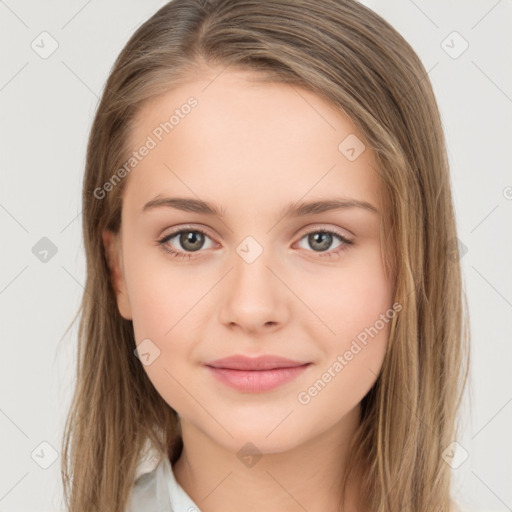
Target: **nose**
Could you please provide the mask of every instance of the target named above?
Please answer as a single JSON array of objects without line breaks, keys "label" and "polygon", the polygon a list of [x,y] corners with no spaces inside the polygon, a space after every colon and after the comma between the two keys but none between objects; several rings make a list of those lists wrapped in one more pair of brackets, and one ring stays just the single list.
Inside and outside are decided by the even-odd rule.
[{"label": "nose", "polygon": [[219,311],[219,318],[222,323],[231,329],[237,328],[242,331],[253,335],[266,334],[280,329],[287,323],[289,316],[288,302],[290,293],[276,275],[276,270],[264,251],[256,260],[249,263],[236,253],[232,259],[234,267],[226,278]]}]

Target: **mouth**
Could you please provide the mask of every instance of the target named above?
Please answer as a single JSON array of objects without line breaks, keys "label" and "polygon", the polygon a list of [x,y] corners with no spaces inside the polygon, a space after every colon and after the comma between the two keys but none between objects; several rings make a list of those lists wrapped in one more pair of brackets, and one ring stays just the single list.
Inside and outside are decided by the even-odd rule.
[{"label": "mouth", "polygon": [[220,382],[229,387],[241,392],[252,393],[262,393],[276,388],[295,379],[305,371],[312,363],[304,363],[283,358],[270,357],[252,358],[236,356],[212,362],[205,365],[209,372]]},{"label": "mouth", "polygon": [[235,370],[268,370],[290,368],[301,366],[309,363],[307,362],[294,360],[278,356],[268,355],[253,357],[242,355],[234,355],[207,363],[205,365],[215,368],[219,368]]}]

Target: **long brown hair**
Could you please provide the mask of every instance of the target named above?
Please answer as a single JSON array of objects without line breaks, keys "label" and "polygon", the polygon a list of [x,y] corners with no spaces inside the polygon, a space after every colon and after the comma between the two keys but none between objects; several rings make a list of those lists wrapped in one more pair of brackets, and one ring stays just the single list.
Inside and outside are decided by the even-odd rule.
[{"label": "long brown hair", "polygon": [[134,353],[135,343],[132,323],[120,317],[102,241],[103,230],[119,231],[125,178],[117,181],[108,193],[98,193],[129,158],[128,140],[135,116],[147,100],[180,84],[206,65],[250,71],[265,80],[303,86],[329,101],[352,120],[364,136],[366,146],[373,152],[388,207],[381,228],[385,236],[385,264],[396,275],[395,300],[404,306],[393,320],[385,359],[379,377],[361,404],[361,421],[348,462],[365,461],[366,469],[362,491],[366,510],[382,512],[447,511],[450,506],[450,468],[440,455],[456,437],[457,413],[468,371],[469,335],[458,254],[456,227],[444,135],[437,105],[425,68],[409,44],[380,16],[354,0],[173,0],[162,7],[134,33],[116,60],[102,94],[89,138],[83,187],[83,233],[87,267],[85,289],[80,310],[76,387],[65,427],[61,462],[66,504],[70,512],[123,511],[132,485],[139,456],[148,437],[174,463],[179,457],[182,446],[178,416],[156,391]]}]

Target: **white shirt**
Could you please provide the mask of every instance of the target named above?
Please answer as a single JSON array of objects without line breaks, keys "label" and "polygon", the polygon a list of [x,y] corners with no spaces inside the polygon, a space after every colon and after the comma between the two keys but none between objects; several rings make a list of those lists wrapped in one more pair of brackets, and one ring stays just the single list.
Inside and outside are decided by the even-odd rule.
[{"label": "white shirt", "polygon": [[137,467],[134,484],[124,512],[201,512],[199,508],[176,480],[169,459],[154,448],[149,448]]}]

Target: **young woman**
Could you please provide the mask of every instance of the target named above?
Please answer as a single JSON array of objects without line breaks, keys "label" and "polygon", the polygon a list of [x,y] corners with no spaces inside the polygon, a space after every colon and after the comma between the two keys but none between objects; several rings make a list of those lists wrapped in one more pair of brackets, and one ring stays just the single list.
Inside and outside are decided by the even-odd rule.
[{"label": "young woman", "polygon": [[385,20],[354,0],[175,0],[165,5],[136,31],[119,56],[107,82],[90,134],[83,190],[83,229],[88,277],[81,310],[77,384],[63,442],[63,478],[69,511],[254,511],[436,512],[451,510],[450,467],[444,454],[456,438],[456,414],[466,377],[468,337],[445,141],[437,105],[424,66],[406,41]]}]

